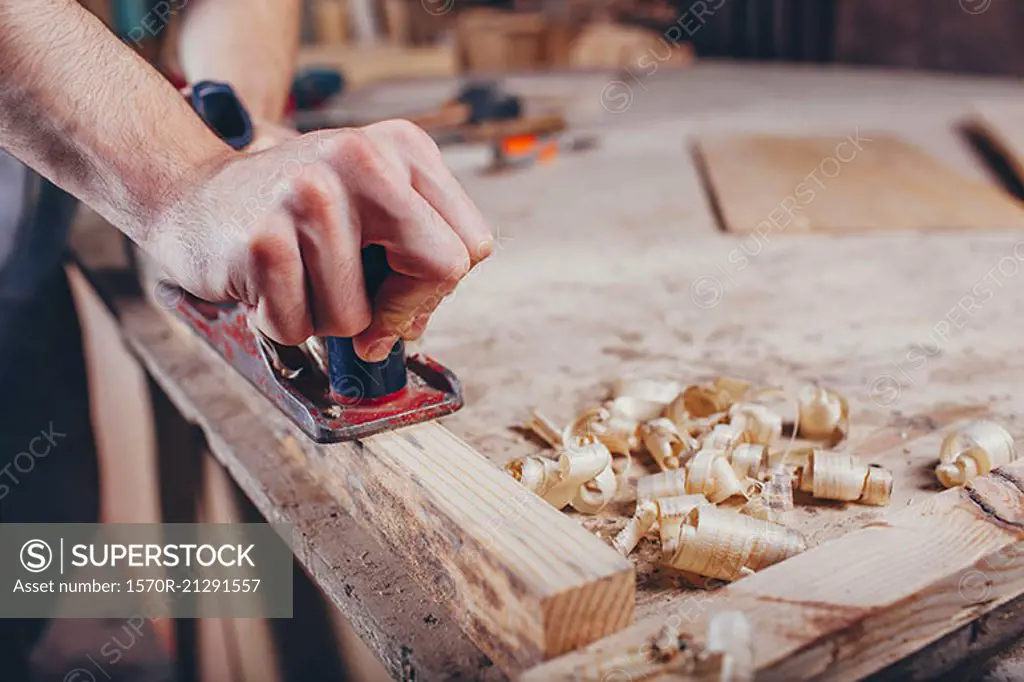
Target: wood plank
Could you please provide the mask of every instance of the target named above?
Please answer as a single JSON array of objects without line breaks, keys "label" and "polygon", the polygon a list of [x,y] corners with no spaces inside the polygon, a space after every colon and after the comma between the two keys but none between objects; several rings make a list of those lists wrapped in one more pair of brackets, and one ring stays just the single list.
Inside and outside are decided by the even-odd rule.
[{"label": "wood plank", "polygon": [[455,49],[450,45],[411,47],[382,44],[378,45],[337,45],[305,46],[299,51],[298,64],[299,68],[322,66],[334,67],[342,71],[346,80],[346,88],[356,88],[381,81],[419,78],[453,76],[458,72]]},{"label": "wood plank", "polygon": [[[346,514],[340,513],[336,502],[303,465],[281,449],[256,447],[237,451],[229,461],[224,462],[231,475],[266,520],[290,524],[295,528],[292,548],[303,567],[396,680],[418,675],[422,679],[441,679],[450,675],[495,682],[506,677],[486,660],[452,620],[419,586],[409,580],[401,565]],[[123,256],[123,250],[106,248],[104,242],[118,246],[120,237],[108,226],[87,243],[78,242],[80,257],[85,252],[90,263],[107,263],[110,256]],[[107,316],[110,327],[120,325],[97,297],[96,314]],[[170,391],[179,404],[186,405],[187,398],[177,389]],[[125,362],[133,362],[135,356],[126,353]],[[85,289],[93,288],[78,275]],[[79,273],[78,267],[70,267],[71,273]]]},{"label": "wood plank", "polygon": [[918,148],[893,135],[852,131],[834,136],[811,137],[767,135],[737,135],[701,140],[697,145],[697,155],[703,166],[725,230],[736,232],[756,232],[760,234],[880,230],[1024,228],[1024,206],[994,185],[968,179]]},{"label": "wood plank", "polygon": [[513,672],[574,649],[624,627],[632,621],[635,597],[633,566],[598,539],[521,487],[436,422],[423,424],[352,443],[323,446],[313,444],[200,341],[191,342],[170,330],[165,319],[140,300],[120,301],[122,327],[130,344],[182,411],[203,429],[215,454],[234,472],[243,475],[237,453],[282,450],[317,478],[335,502],[397,556],[435,599],[445,601],[471,639],[503,670]]},{"label": "wood plank", "polygon": [[816,679],[855,680],[891,664],[1024,592],[1024,462],[1017,462],[981,478],[962,489],[952,489],[782,563],[715,592],[695,598],[689,607],[648,619],[633,628],[591,647],[530,671],[522,680],[591,680],[594,659],[615,652],[634,651],[645,644],[669,618],[677,621],[685,632],[700,642],[709,616],[721,610],[743,610],[755,630],[758,680],[790,681]]}]

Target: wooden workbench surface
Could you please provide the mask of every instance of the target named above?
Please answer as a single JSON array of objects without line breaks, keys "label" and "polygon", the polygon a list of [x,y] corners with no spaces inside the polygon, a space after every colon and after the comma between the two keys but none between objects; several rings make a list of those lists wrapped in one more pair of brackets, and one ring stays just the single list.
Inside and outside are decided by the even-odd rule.
[{"label": "wooden workbench surface", "polygon": [[[850,443],[865,443],[875,462],[893,469],[897,482],[892,508],[814,506],[801,511],[799,524],[814,545],[936,494],[929,470],[937,457],[938,428],[974,415],[989,415],[1022,437],[1024,362],[1019,349],[1024,307],[1024,235],[1010,231],[862,234],[839,236],[772,233],[764,239],[725,234],[719,229],[689,149],[699,137],[741,131],[851,135],[885,131],[905,137],[972,179],[993,180],[956,129],[975,99],[1024,98],[1024,87],[1008,81],[802,68],[791,69],[713,64],[631,83],[631,104],[619,114],[606,111],[601,100],[607,82],[586,75],[512,80],[509,89],[561,95],[581,128],[600,132],[600,148],[525,171],[488,175],[477,172],[484,158],[479,150],[454,150],[448,155],[461,180],[499,233],[497,252],[438,311],[421,348],[454,369],[464,384],[467,407],[443,423],[497,465],[538,448],[514,429],[534,406],[560,421],[605,397],[607,383],[621,376],[673,377],[688,382],[726,373],[786,388],[816,380],[838,389],[850,400],[854,427]],[[672,580],[640,565],[636,617],[643,624],[686,597]],[[423,618],[368,617],[364,612],[356,627],[379,653],[408,637],[423,643]],[[429,628],[439,641],[450,632],[451,672],[478,676],[481,670],[456,626],[443,616]],[[413,109],[400,90],[383,88],[353,97],[353,107]],[[622,506],[584,524],[604,537],[620,527]],[[989,282],[992,295],[960,305],[982,280]],[[417,99],[433,87],[441,94],[450,84],[418,85]],[[745,248],[747,264],[741,269],[729,253]],[[923,359],[907,353],[917,344],[932,354]]]}]

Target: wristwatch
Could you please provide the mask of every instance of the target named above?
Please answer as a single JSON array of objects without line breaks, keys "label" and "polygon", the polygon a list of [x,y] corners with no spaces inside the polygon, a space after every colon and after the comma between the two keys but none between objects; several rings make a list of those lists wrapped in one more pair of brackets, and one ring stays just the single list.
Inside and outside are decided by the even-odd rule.
[{"label": "wristwatch", "polygon": [[225,83],[213,81],[200,81],[192,86],[189,100],[192,107],[197,114],[219,137],[236,150],[241,150],[252,142],[254,135],[252,122],[249,114],[231,86]]}]

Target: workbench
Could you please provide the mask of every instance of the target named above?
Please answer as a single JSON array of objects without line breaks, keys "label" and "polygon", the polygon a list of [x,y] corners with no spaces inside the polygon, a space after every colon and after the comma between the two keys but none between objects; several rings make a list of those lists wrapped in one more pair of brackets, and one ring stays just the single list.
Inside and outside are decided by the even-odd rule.
[{"label": "workbench", "polygon": [[[1006,277],[995,295],[943,339],[937,352],[915,369],[904,362],[911,344],[934,344],[929,332],[1024,236],[1014,231],[860,233],[849,236],[772,234],[741,272],[727,258],[746,237],[722,232],[690,149],[697,139],[730,132],[846,134],[889,131],[917,144],[969,178],[997,182],[958,129],[977,101],[1024,98],[1024,86],[1014,81],[847,69],[701,63],[693,69],[630,81],[630,105],[616,114],[601,105],[604,87],[618,76],[593,74],[516,76],[505,85],[511,91],[563,99],[575,129],[599,135],[598,148],[523,171],[484,175],[485,150],[461,147],[445,152],[454,170],[497,232],[496,252],[438,309],[421,348],[454,369],[463,383],[467,407],[442,423],[496,466],[540,448],[517,428],[535,407],[561,422],[605,397],[609,382],[624,376],[671,377],[689,383],[724,374],[788,388],[812,380],[836,388],[850,400],[853,427],[849,441],[894,472],[896,486],[890,508],[821,506],[804,511],[799,524],[813,547],[932,500],[941,493],[930,475],[944,428],[979,415],[1001,422],[1017,439],[1024,435],[1020,338],[1024,273]],[[296,555],[314,582],[395,677],[420,680],[505,678],[459,627],[458,617],[437,604],[365,530],[337,508],[331,487],[309,472],[303,449],[259,443],[261,429],[282,428],[275,416],[255,411],[220,376],[201,378],[200,350],[169,333],[161,316],[142,300],[106,293],[126,348],[178,411],[205,431],[209,448],[265,518],[296,524]],[[936,638],[932,631],[915,634],[909,621],[889,623],[871,646],[847,632],[846,645],[870,650],[846,666],[842,642],[835,645],[836,668],[820,661],[790,680],[826,675],[846,680],[891,666],[880,679],[927,679],[1024,632],[1018,599],[965,605],[992,614],[936,626],[945,638],[912,656]],[[689,608],[697,622],[709,607],[643,560],[637,565],[636,625],[605,642],[622,642],[650,630],[672,609]],[[440,102],[455,88],[452,81],[440,80],[354,92],[349,105],[370,115],[413,109],[431,97]],[[527,680],[572,679],[609,646],[601,642],[522,673]],[[75,235],[75,247],[84,266],[118,258],[92,229]],[[577,521],[604,539],[621,526],[622,508]],[[881,572],[849,586],[883,593],[890,577]],[[222,391],[200,406],[193,396],[198,385]],[[871,389],[879,377],[894,377],[884,395]],[[1024,579],[1024,562],[1006,579],[1016,586]],[[802,575],[809,588],[827,576]],[[697,279],[712,286],[694,293]]]}]

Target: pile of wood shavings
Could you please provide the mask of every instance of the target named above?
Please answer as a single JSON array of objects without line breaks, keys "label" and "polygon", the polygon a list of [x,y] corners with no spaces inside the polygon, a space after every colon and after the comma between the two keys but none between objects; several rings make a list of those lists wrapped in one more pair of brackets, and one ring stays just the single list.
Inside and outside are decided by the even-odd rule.
[{"label": "pile of wood shavings", "polygon": [[[629,493],[627,478],[635,456],[648,456],[661,472],[637,479],[632,515],[611,542],[623,555],[630,555],[643,541],[656,549],[638,558],[689,573],[724,581],[736,580],[805,550],[804,537],[783,523],[794,506],[794,489],[818,498],[874,505],[889,505],[893,479],[889,470],[860,462],[854,455],[828,450],[842,442],[849,431],[848,402],[834,390],[815,385],[804,386],[794,398],[777,388],[756,388],[749,382],[722,376],[711,382],[687,386],[673,381],[641,380],[620,381],[604,405],[584,411],[562,429],[536,410],[525,426],[550,446],[551,451],[510,461],[505,469],[520,483],[559,509],[570,507],[584,514],[597,514],[616,498]],[[791,414],[785,417],[777,409],[780,400],[788,401]],[[814,443],[810,446],[794,447],[795,437]]]}]

